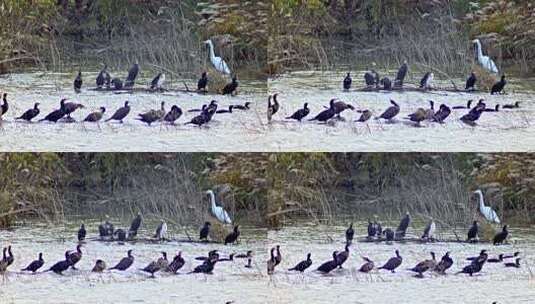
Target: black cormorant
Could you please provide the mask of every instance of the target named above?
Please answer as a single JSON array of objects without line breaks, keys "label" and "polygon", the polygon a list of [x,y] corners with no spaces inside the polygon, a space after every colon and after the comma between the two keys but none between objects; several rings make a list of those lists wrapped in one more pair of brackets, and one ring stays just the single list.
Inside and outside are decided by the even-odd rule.
[{"label": "black cormorant", "polygon": [[352,224],[351,222],[349,226],[346,230],[345,234],[346,242],[347,244],[351,244],[353,240],[354,236],[353,222]]},{"label": "black cormorant", "polygon": [[399,69],[396,76],[395,83],[396,86],[403,87],[404,81],[405,78],[408,72],[408,66],[407,61],[404,61],[400,68]]},{"label": "black cormorant", "polygon": [[61,274],[60,275],[65,271],[71,266],[71,262],[69,258],[69,255],[70,251],[66,251],[65,254],[65,260],[60,261],[56,263],[46,271],[52,271],[57,274]]},{"label": "black cormorant", "polygon": [[75,79],[73,84],[75,93],[79,93],[81,92],[82,82],[82,73],[83,72],[79,71]]},{"label": "black cormorant", "polygon": [[327,261],[325,262],[317,268],[317,271],[319,271],[323,273],[328,273],[338,267],[338,263],[337,258],[338,252],[336,251],[335,250],[332,254],[332,260]]},{"label": "black cormorant", "polygon": [[222,92],[223,95],[231,95],[231,96],[236,94],[236,91],[239,85],[236,77],[232,77],[232,82],[225,85]]},{"label": "black cormorant", "polygon": [[396,268],[397,268],[401,265],[403,260],[401,256],[400,255],[398,250],[395,251],[396,255],[396,256],[391,258],[382,266],[378,268],[379,270],[383,269],[391,271],[393,273],[394,273]]},{"label": "black cormorant", "polygon": [[181,117],[183,113],[182,109],[175,105],[174,104],[171,108],[171,110],[165,115],[163,119],[164,121],[173,125],[174,125],[176,120],[177,120]]},{"label": "black cormorant", "polygon": [[139,72],[139,64],[135,62],[128,72],[128,74],[124,84],[124,88],[131,89],[133,88],[134,84]]},{"label": "black cormorant", "polygon": [[162,90],[163,88],[163,84],[165,81],[165,74],[161,73],[158,73],[153,79],[151,82],[150,89],[153,90]]},{"label": "black cormorant", "polygon": [[105,121],[107,122],[112,120],[116,120],[119,121],[121,123],[123,123],[123,119],[129,114],[130,110],[129,101],[125,101],[124,106],[116,110],[116,111],[110,118]]},{"label": "black cormorant", "polygon": [[39,253],[38,259],[33,261],[25,268],[21,269],[21,271],[30,271],[34,273],[40,268],[44,265],[43,253]]},{"label": "black cormorant", "polygon": [[521,258],[516,258],[514,263],[509,262],[505,263],[504,264],[505,267],[509,267],[520,268],[520,262]]},{"label": "black cormorant", "polygon": [[351,88],[352,80],[349,71],[343,81],[343,89],[345,90],[349,90]]},{"label": "black cormorant", "polygon": [[396,230],[396,237],[401,237],[401,238],[405,237],[405,235],[409,225],[410,225],[411,219],[409,212],[406,212],[406,215],[402,218],[398,227]]},{"label": "black cormorant", "polygon": [[390,102],[392,105],[388,108],[378,117],[375,119],[380,119],[391,120],[397,115],[398,115],[400,111],[400,107],[394,100],[390,100]]},{"label": "black cormorant", "polygon": [[321,122],[325,122],[334,117],[336,113],[334,107],[334,103],[336,99],[331,99],[329,104],[329,108],[324,110],[311,119],[308,120],[310,121],[314,121],[316,120]]},{"label": "black cormorant", "polygon": [[308,253],[307,255],[307,259],[300,262],[295,266],[287,270],[292,271],[296,271],[303,272],[312,265],[311,254],[312,253]]},{"label": "black cormorant", "polygon": [[211,223],[209,222],[205,222],[203,226],[200,231],[200,235],[199,239],[202,240],[207,240],[209,233],[211,225]]},{"label": "black cormorant", "polygon": [[131,239],[138,235],[137,234],[137,233],[142,223],[142,219],[141,212],[138,212],[136,216],[132,221],[128,232],[128,237]]},{"label": "black cormorant", "polygon": [[478,236],[478,222],[474,220],[467,234],[467,240],[465,241],[469,242],[477,240]]},{"label": "black cormorant", "polygon": [[468,77],[466,82],[465,89],[467,91],[471,91],[475,90],[475,85],[477,81],[477,78],[474,72],[472,72],[469,77]]},{"label": "black cormorant", "polygon": [[122,258],[119,262],[118,264],[111,268],[109,269],[111,270],[115,269],[118,270],[123,271],[127,269],[132,265],[134,261],[134,257],[132,254],[132,250],[128,250],[127,255],[127,257]]},{"label": "black cormorant", "polygon": [[439,262],[435,268],[435,270],[437,273],[444,274],[453,264],[453,259],[449,256],[450,252],[446,252],[444,256],[442,257],[440,262]]},{"label": "black cormorant", "polygon": [[304,118],[310,113],[310,109],[308,107],[308,103],[305,102],[302,109],[300,109],[293,113],[291,116],[285,118],[288,119],[292,119],[296,120],[300,122]]},{"label": "black cormorant", "polygon": [[494,84],[492,88],[491,89],[491,95],[502,93],[503,93],[506,84],[507,84],[505,75],[501,75],[501,80]]},{"label": "black cormorant", "polygon": [[507,104],[502,107],[504,109],[512,109],[519,108],[520,106],[520,102],[516,101],[518,102],[516,102],[513,104]]},{"label": "black cormorant", "polygon": [[233,110],[249,110],[250,108],[250,106],[251,102],[246,102],[242,105],[231,105],[233,106]]},{"label": "black cormorant", "polygon": [[85,225],[82,223],[78,231],[77,238],[78,236],[78,241],[82,241],[85,240],[86,234],[86,232]]},{"label": "black cormorant", "polygon": [[60,119],[65,116],[65,103],[66,99],[62,99],[60,102],[60,108],[51,112],[42,119],[38,121],[44,121],[50,121],[55,123]]},{"label": "black cormorant", "polygon": [[200,79],[198,80],[197,87],[197,91],[206,91],[206,87],[208,83],[208,81],[207,72],[203,72]]},{"label": "black cormorant", "polygon": [[434,113],[432,120],[439,123],[443,123],[447,117],[451,114],[451,110],[447,105],[443,104],[441,104],[438,111]]},{"label": "black cormorant", "polygon": [[493,245],[496,245],[503,244],[503,243],[506,239],[508,235],[508,229],[507,231],[508,225],[504,225],[501,232],[500,232],[494,236],[493,241]]},{"label": "black cormorant", "polygon": [[39,107],[40,103],[35,103],[33,108],[28,110],[22,114],[22,115],[16,118],[17,120],[20,119],[25,120],[29,122],[31,122],[32,119],[39,115],[40,111],[38,107]]},{"label": "black cormorant", "polygon": [[225,237],[225,242],[224,240],[225,245],[235,243],[240,235],[239,226],[240,225],[235,225],[233,231]]}]

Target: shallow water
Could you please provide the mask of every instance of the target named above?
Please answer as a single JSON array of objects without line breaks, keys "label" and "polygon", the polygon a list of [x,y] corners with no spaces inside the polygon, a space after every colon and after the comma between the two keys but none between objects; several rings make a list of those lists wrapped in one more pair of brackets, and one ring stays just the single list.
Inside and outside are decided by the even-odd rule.
[{"label": "shallow water", "polygon": [[[239,95],[235,97],[208,94],[204,95],[182,92],[118,94],[111,92],[98,92],[90,89],[94,84],[95,73],[85,73],[82,93],[74,94],[72,87],[72,75],[56,74],[26,73],[28,74],[16,74],[0,77],[0,90],[9,93],[10,109],[3,118],[4,120],[0,126],[0,151],[164,151],[228,151],[251,150],[250,146],[261,141],[262,125],[260,118],[265,116],[264,98],[266,90],[265,82],[254,80],[240,80]],[[71,116],[78,121],[82,120],[90,113],[103,106],[107,109],[103,120],[112,115],[116,109],[122,106],[126,100],[130,101],[131,111],[123,124],[102,122],[98,124],[86,123],[36,123],[14,122],[14,119],[32,107],[35,102],[40,102],[41,112],[36,121],[58,107],[61,98],[69,98],[73,101],[83,103],[87,108],[78,110]],[[231,114],[216,114],[211,122],[204,128],[184,124],[199,113],[184,113],[177,122],[177,126],[154,124],[150,127],[134,119],[138,114],[151,109],[159,109],[161,101],[165,101],[167,111],[174,105],[178,105],[183,110],[199,108],[213,99],[218,100],[220,109],[227,108],[231,104],[243,104],[247,101],[252,103],[250,111],[235,111]],[[184,89],[183,79],[167,84],[167,88]],[[135,87],[147,87],[142,84],[151,81],[140,79]],[[191,80],[185,80],[190,88],[196,86]]]},{"label": "shallow water", "polygon": [[[532,303],[535,296],[535,285],[532,272],[535,259],[535,248],[534,229],[511,230],[512,241],[519,244],[494,247],[488,244],[434,243],[423,244],[409,243],[388,245],[383,243],[357,243],[352,246],[350,256],[342,269],[336,270],[327,275],[318,274],[313,271],[322,263],[331,259],[332,250],[343,250],[343,238],[346,227],[338,226],[297,226],[268,232],[268,238],[271,244],[281,244],[283,261],[269,283],[280,303],[491,303],[495,300],[499,303]],[[473,277],[452,274],[467,264],[464,258],[478,254],[481,249],[488,249],[490,256],[517,251],[522,252],[521,269],[506,268],[500,263],[493,264],[487,263],[480,274]],[[430,258],[429,251],[435,251],[439,260],[446,251],[450,252],[455,263],[445,276],[425,274],[423,279],[416,278],[407,269],[415,266],[418,262]],[[357,272],[363,262],[360,256],[367,256],[375,262],[377,268],[393,256],[398,248],[404,260],[396,273],[375,270],[368,274]],[[308,252],[312,253],[313,265],[303,274],[290,273],[284,269],[292,267],[305,258]],[[365,223],[356,226],[356,234],[362,235],[365,230]],[[413,232],[409,227],[409,234],[418,232]]]},{"label": "shallow water", "polygon": [[[535,227],[511,230],[510,244],[496,247],[486,244],[440,243],[397,243],[393,244],[356,242],[351,248],[351,254],[343,268],[325,276],[312,271],[329,259],[333,250],[343,250],[344,226],[309,225],[301,223],[278,230],[271,230],[243,227],[240,244],[229,246],[214,244],[182,243],[175,242],[157,243],[138,242],[123,244],[95,241],[97,221],[85,221],[89,236],[83,248],[83,258],[77,266],[80,270],[67,270],[63,277],[52,273],[22,274],[18,270],[37,257],[38,252],[44,251],[45,269],[63,258],[64,251],[74,249],[78,221],[55,226],[33,223],[8,231],[0,229],[0,243],[2,247],[11,244],[15,255],[15,262],[0,282],[0,295],[1,303],[184,303],[224,303],[229,300],[238,303],[464,303],[530,303],[535,293],[533,266],[535,259]],[[464,257],[476,255],[482,249],[488,249],[491,255],[521,251],[522,265],[521,269],[505,268],[501,263],[485,265],[481,273],[472,277],[453,274],[467,264]],[[215,248],[225,256],[232,252],[244,252],[250,248],[255,254],[252,270],[244,267],[245,259],[218,263],[212,275],[184,275],[198,264],[193,258]],[[445,251],[450,251],[455,263],[446,276],[426,274],[424,279],[417,279],[406,269],[429,257],[430,250],[436,252],[439,259]],[[138,270],[166,251],[170,257],[178,250],[182,251],[187,263],[177,276],[158,272],[154,278]],[[368,256],[379,266],[394,254],[394,249],[399,249],[404,261],[396,273],[372,271],[369,275],[357,272],[362,262],[360,256]],[[128,249],[134,249],[135,264],[126,272],[108,271],[98,275],[90,272],[96,259],[103,259],[110,268],[123,257]],[[281,245],[282,261],[271,278],[266,275],[265,263],[269,248],[277,244]],[[307,252],[312,252],[313,265],[303,274],[291,273],[286,270],[305,258]],[[173,239],[186,239],[185,230],[169,225],[169,237]],[[156,223],[144,223],[138,238],[149,238]],[[362,235],[365,230],[365,223],[355,223],[356,235]],[[420,233],[421,228],[408,230],[409,236]],[[188,227],[188,234],[196,236],[196,227]],[[452,238],[451,234],[440,234],[438,238]],[[128,223],[117,224],[114,220],[117,227],[126,227]]]},{"label": "shallow water", "polygon": [[[16,262],[8,269],[7,275],[0,279],[0,303],[185,303],[224,303],[229,300],[238,303],[264,303],[267,292],[265,273],[260,272],[265,268],[259,261],[265,261],[266,230],[243,227],[241,242],[236,245],[229,245],[167,242],[163,243],[139,243],[121,245],[117,243],[89,240],[82,246],[83,256],[77,267],[81,270],[67,270],[62,277],[53,273],[23,274],[17,271],[37,258],[38,252],[43,252],[45,261],[44,270],[63,258],[65,250],[75,250],[77,243],[75,239],[77,228],[74,224],[53,227],[40,225],[27,226],[10,231],[0,230],[0,243],[2,247],[12,244]],[[244,252],[250,248],[256,255],[251,269],[245,268],[246,259],[237,259],[233,262],[221,262],[216,265],[213,275],[191,274],[184,274],[202,262],[193,260],[195,256],[205,255],[211,249],[218,249],[225,258],[232,252]],[[160,251],[167,251],[168,259],[172,259],[178,250],[182,250],[186,263],[177,276],[158,272],[155,279],[138,270],[161,256]],[[127,249],[133,249],[134,263],[126,272],[115,271],[98,274],[90,273],[96,259],[103,259],[110,268],[126,255]],[[169,225],[169,238],[185,239],[183,231]],[[89,238],[97,236],[97,222],[86,222]],[[141,229],[138,237],[149,237],[152,231]],[[198,231],[192,229],[191,234],[196,237]]]},{"label": "shallow water", "polygon": [[[341,88],[345,72],[318,72],[309,71],[290,73],[269,81],[269,93],[279,93],[281,108],[266,134],[266,140],[272,150],[297,151],[438,151],[444,152],[473,151],[491,152],[502,151],[535,151],[535,101],[535,79],[510,79],[506,91],[506,95],[492,96],[487,93],[455,93],[435,90],[431,93],[411,92],[359,92],[354,90],[363,87],[362,71],[352,73],[354,91],[343,92]],[[311,112],[307,118],[312,118],[326,106],[332,97],[351,103],[358,109],[369,109],[378,117],[390,104],[388,100],[392,99],[400,103],[401,111],[395,123],[388,123],[372,119],[366,124],[352,122],[360,116],[358,112],[346,111],[341,115],[346,121],[337,121],[334,126],[305,121],[301,123],[285,121],[284,117],[289,116],[296,110],[302,107],[304,102],[308,102]],[[467,100],[472,99],[476,101],[483,97],[488,107],[493,107],[498,103],[502,105],[520,101],[521,109],[505,110],[496,113],[484,112],[476,127],[466,126],[459,119],[468,110],[454,110],[444,124],[424,123],[418,128],[403,118],[420,107],[428,108],[428,100],[434,99],[436,110],[442,102],[450,106],[466,105]],[[436,87],[452,87],[448,81],[435,81]],[[460,79],[455,82],[459,86],[465,82]],[[414,83],[420,79],[408,81]]]}]

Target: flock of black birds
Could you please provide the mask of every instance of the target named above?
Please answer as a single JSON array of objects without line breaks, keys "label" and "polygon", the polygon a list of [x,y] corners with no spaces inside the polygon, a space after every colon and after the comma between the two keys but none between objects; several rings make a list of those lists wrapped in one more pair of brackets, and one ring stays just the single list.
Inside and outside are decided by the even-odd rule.
[{"label": "flock of black birds", "polygon": [[[97,90],[132,90],[140,70],[139,66],[136,62],[130,69],[124,82],[119,78],[111,78],[106,66],[101,70],[96,79]],[[203,105],[201,109],[192,109],[187,112],[200,112],[199,115],[194,116],[190,121],[185,123],[201,126],[211,121],[215,114],[233,113],[233,110],[249,110],[252,102],[246,102],[242,104],[229,105],[227,109],[218,109],[218,103],[215,99],[208,104]],[[138,114],[135,119],[141,121],[150,125],[156,122],[162,122],[174,125],[177,120],[183,115],[183,111],[178,105],[173,105],[167,112],[163,101],[160,109],[152,109],[146,112]],[[84,104],[73,102],[67,102],[67,99],[62,99],[59,104],[59,108],[49,113],[38,122],[46,121],[55,123],[59,121],[69,123],[76,122],[70,115],[77,110],[85,108]],[[111,121],[117,121],[121,123],[129,114],[131,109],[128,100],[123,106],[116,110],[112,116],[105,120],[106,122]],[[30,122],[40,114],[39,103],[34,104],[33,108],[29,109],[14,119]],[[102,120],[106,111],[106,107],[100,107],[99,110],[91,113],[86,116],[83,122],[98,122]],[[236,77],[232,77],[232,82],[227,84],[222,91],[222,95],[235,95],[239,84]],[[165,80],[165,74],[160,73],[151,81],[150,90],[154,91],[159,90],[163,90],[162,86]],[[209,79],[206,72],[203,72],[197,84],[197,92],[206,92]],[[0,118],[9,111],[9,104],[7,98],[7,93],[3,93],[0,114]],[[81,70],[74,80],[74,91],[80,94],[83,82]]]},{"label": "flock of black birds", "polygon": [[[481,271],[486,263],[503,263],[504,267],[511,268],[521,268],[520,251],[509,254],[500,253],[497,257],[489,257],[488,251],[484,249],[476,256],[466,258],[470,262],[455,274],[467,274],[471,276]],[[383,229],[381,224],[375,220],[374,222],[368,221],[366,241],[382,241],[391,242],[404,240],[411,221],[408,211],[395,230],[389,228]],[[211,274],[217,263],[229,261],[237,261],[234,259],[247,259],[244,268],[252,268],[253,251],[249,250],[244,253],[232,253],[223,258],[217,250],[211,250],[205,255],[194,258],[202,262],[186,274],[197,273]],[[139,212],[132,222],[128,230],[115,228],[108,219],[98,227],[100,240],[108,240],[122,242],[135,240],[142,222],[141,214]],[[86,242],[87,231],[83,223],[78,231],[77,236],[79,242],[74,251],[66,251],[63,259],[50,266],[45,272],[53,272],[60,275],[70,268],[77,270],[76,265],[83,257],[82,245]],[[325,274],[343,266],[351,255],[350,247],[354,244],[355,232],[352,222],[345,232],[345,248],[340,251],[333,251],[332,258],[318,266],[316,271]],[[416,277],[422,278],[426,272],[433,272],[444,275],[454,264],[453,259],[448,251],[438,261],[434,252],[430,252],[431,257],[406,270],[416,273]],[[169,260],[166,252],[161,252],[161,256],[151,262],[140,270],[147,273],[152,277],[159,271],[175,274],[187,263],[179,250],[173,259]],[[399,250],[395,250],[395,255],[378,268],[370,257],[363,256],[364,263],[358,268],[360,272],[369,273],[373,270],[385,270],[394,273],[403,264],[403,258]],[[128,249],[126,256],[110,269],[104,260],[96,259],[92,272],[101,273],[106,270],[124,271],[130,269],[134,262],[133,249]],[[267,262],[267,275],[274,275],[277,266],[282,262],[281,245],[270,248],[270,256]],[[0,261],[0,273],[5,274],[8,268],[16,260],[12,250],[12,246],[3,248],[3,255]],[[38,259],[33,261],[20,271],[35,273],[44,266],[45,261],[42,252],[38,254]],[[308,253],[306,259],[287,270],[303,272],[313,265],[312,253]],[[477,242],[479,230],[477,221],[474,221],[467,234],[466,243]],[[424,230],[421,238],[427,241],[434,241],[435,224],[432,219]],[[236,243],[241,233],[237,224],[225,239],[225,245]],[[211,225],[211,222],[205,222],[199,232],[199,242],[207,241]],[[494,237],[493,244],[498,245],[503,243],[508,237],[507,225]],[[167,225],[162,220],[156,230],[155,238],[160,241],[165,239]]]},{"label": "flock of black birds", "polygon": [[[404,118],[420,126],[420,122],[427,121],[439,123],[444,123],[453,110],[468,110],[468,112],[460,118],[461,122],[474,126],[484,112],[500,112],[500,107],[503,109],[515,109],[520,107],[520,103],[507,104],[502,106],[498,104],[493,107],[487,107],[484,99],[480,99],[476,105],[472,107],[473,100],[469,100],[466,105],[451,107],[445,104],[441,104],[438,109],[435,109],[435,101],[429,100],[429,108],[419,108],[414,112]],[[356,121],[362,123],[372,118],[373,114],[369,109],[356,110],[354,105],[332,98],[326,108],[308,121],[312,121],[327,122],[334,118],[341,118],[340,115],[344,110],[355,110],[361,115]],[[393,89],[402,89],[404,85],[404,81],[408,72],[408,66],[405,61],[398,71],[395,79],[393,83],[388,77],[380,78],[378,73],[374,70],[365,72],[364,79],[367,89],[381,89],[389,91]],[[390,100],[391,106],[374,119],[381,119],[391,122],[400,112],[400,106],[395,100]],[[291,115],[285,118],[299,121],[301,121],[310,114],[310,110],[308,106],[308,102],[304,102],[303,108],[297,110]],[[277,98],[278,93],[269,97],[268,104],[268,121],[278,111],[279,105]],[[503,93],[506,83],[505,76],[502,76],[500,81],[494,84],[491,90],[491,95]],[[433,78],[433,73],[427,72],[420,82],[420,89],[430,89]],[[465,92],[474,91],[477,80],[475,73],[471,73],[466,82]],[[347,91],[351,88],[353,81],[349,72],[343,80],[343,89]]]},{"label": "flock of black birds", "polygon": [[[489,258],[488,252],[484,249],[476,256],[466,258],[470,262],[455,274],[467,274],[471,276],[481,271],[486,263],[503,263],[505,267],[512,268],[520,268],[520,252],[515,252],[512,254],[505,254],[501,253],[495,258]],[[401,220],[398,227],[395,231],[389,228],[383,229],[380,223],[376,221],[372,222],[368,220],[366,241],[372,241],[385,240],[386,242],[403,241],[411,221],[410,215],[408,212]],[[345,232],[345,248],[341,251],[333,251],[331,259],[323,263],[315,269],[317,272],[326,274],[342,266],[350,256],[350,248],[354,240],[355,232],[352,222]],[[430,252],[431,258],[420,262],[412,268],[406,270],[416,273],[416,277],[422,278],[425,272],[434,272],[438,274],[446,274],[446,271],[453,266],[454,262],[449,251],[444,254],[440,260],[437,261],[435,252]],[[368,257],[362,256],[364,262],[359,268],[359,272],[368,273],[375,269],[378,270],[386,270],[394,273],[404,262],[399,250],[395,250],[395,256],[391,258],[380,267],[376,267],[374,261]],[[281,247],[278,245],[270,249],[270,257],[267,262],[267,273],[271,275],[275,273],[276,266],[280,264],[282,260]],[[311,253],[307,253],[306,259],[300,262],[293,267],[289,268],[288,271],[294,271],[303,272],[313,265]],[[467,234],[466,242],[470,243],[478,241],[478,237],[479,229],[477,221],[474,221]],[[434,241],[433,235],[436,227],[432,219],[425,228],[421,238],[427,241]],[[493,245],[503,244],[508,236],[507,226],[504,226],[501,232],[497,233],[493,239]],[[507,261],[514,258],[514,262]]]},{"label": "flock of black birds", "polygon": [[[133,90],[134,88],[135,82],[140,72],[140,67],[138,63],[134,63],[129,70],[124,82],[119,77],[112,78],[105,65],[96,78],[96,89],[99,90],[116,91]],[[158,73],[151,81],[148,89],[151,91],[163,91],[165,90],[163,86],[165,82],[166,78],[164,73]],[[221,94],[226,95],[236,95],[239,84],[235,75],[231,82],[227,83],[221,91]],[[197,92],[207,92],[207,88],[210,81],[207,72],[203,72],[197,83]],[[81,69],[77,75],[73,83],[75,93],[81,93],[83,82]]]},{"label": "flock of black birds", "polygon": [[[226,109],[218,109],[219,106],[217,100],[213,100],[208,104],[203,105],[201,109],[191,109],[187,112],[201,112],[189,121],[185,123],[201,126],[211,121],[215,114],[233,113],[233,110],[240,110],[245,111],[250,109],[251,102],[246,102],[243,104],[237,104],[231,105]],[[165,102],[162,102],[160,109],[152,109],[146,112],[138,114],[135,119],[143,122],[150,126],[152,123],[159,122],[175,125],[176,122],[184,113],[182,109],[174,104],[168,112],[165,108]],[[43,118],[38,121],[41,122],[46,121],[55,123],[59,122],[72,123],[77,121],[70,115],[77,110],[85,108],[84,104],[73,102],[67,102],[67,99],[62,99],[58,108],[49,113]],[[119,108],[108,118],[104,120],[105,122],[114,121],[121,123],[130,114],[131,108],[129,101],[125,101],[124,106]],[[20,116],[15,118],[17,120],[22,120],[30,122],[40,114],[39,103],[35,103],[33,108],[26,111]],[[96,123],[102,120],[106,111],[106,107],[100,107],[100,109],[87,115],[82,122]],[[7,100],[7,93],[3,93],[2,115],[6,113],[9,108],[9,104]]]},{"label": "flock of black birds", "polygon": [[[237,261],[234,259],[247,259],[244,268],[253,268],[253,250],[248,250],[243,253],[232,253],[225,257],[220,254],[218,250],[210,250],[206,256],[198,256],[193,259],[203,262],[185,274],[198,273],[211,274],[215,267],[216,263],[222,262]],[[99,225],[99,241],[116,241],[122,243],[128,241],[135,241],[142,223],[142,218],[140,212],[132,221],[128,231],[120,228],[116,229],[112,223],[108,220]],[[70,268],[77,270],[76,265],[83,257],[82,245],[86,243],[87,231],[83,223],[79,229],[77,234],[78,244],[74,251],[67,250],[63,259],[55,263],[44,272],[53,272],[60,275]],[[187,263],[182,255],[182,251],[178,251],[174,258],[169,262],[166,252],[161,252],[161,256],[151,262],[146,266],[140,270],[147,273],[152,277],[159,271],[175,274]],[[126,257],[122,258],[115,266],[108,268],[106,262],[100,258],[96,260],[91,272],[101,273],[107,270],[126,271],[133,265],[135,259],[131,248],[127,253]],[[3,249],[3,256],[0,262],[0,274],[5,274],[8,268],[15,261],[15,257],[12,251],[11,245]],[[33,261],[25,267],[20,270],[23,272],[30,272],[34,274],[44,266],[45,262],[42,251],[38,255],[38,259]],[[225,245],[237,243],[240,235],[239,225],[235,225],[233,229],[225,238],[224,243]],[[158,241],[164,241],[167,228],[167,224],[162,220],[157,227],[156,232],[153,238]],[[211,224],[210,222],[205,222],[199,233],[199,243],[207,242]]]},{"label": "flock of black birds", "polygon": [[[441,104],[438,110],[435,109],[435,101],[429,100],[429,108],[425,108],[421,107],[403,118],[413,122],[417,126],[421,126],[420,122],[428,121],[442,124],[449,117],[453,110],[468,110],[468,112],[460,117],[460,121],[469,125],[474,126],[484,112],[500,112],[500,105],[498,104],[490,108],[487,107],[484,99],[480,99],[472,108],[473,100],[469,100],[465,106],[456,106],[450,107],[445,104]],[[329,101],[329,106],[325,106],[325,109],[308,121],[316,121],[326,123],[334,119],[341,119],[340,114],[346,110],[352,110],[360,113],[360,117],[354,122],[365,123],[373,117],[372,111],[368,109],[358,110],[352,105],[334,98]],[[390,106],[374,119],[378,120],[385,120],[386,122],[393,123],[401,110],[400,106],[395,100],[390,100]],[[311,113],[308,107],[308,103],[304,103],[303,108],[299,109],[285,119],[301,121]],[[515,103],[502,106],[503,109],[515,109],[520,107],[519,101]],[[273,94],[273,99],[276,100],[277,94]]]},{"label": "flock of black birds", "polygon": [[[409,67],[407,61],[404,61],[397,72],[393,83],[389,77],[380,78],[379,74],[374,69],[364,72],[364,81],[366,85],[365,89],[380,89],[388,91],[395,89],[403,89],[404,87],[406,77],[409,71]],[[426,72],[419,82],[419,89],[427,90],[432,88],[432,83],[434,79],[434,74],[431,72]],[[490,93],[491,95],[504,93],[504,89],[507,83],[505,75],[502,75],[499,81],[493,84]],[[475,73],[471,72],[465,83],[465,92],[471,92],[475,91],[476,86],[478,79]],[[350,90],[352,86],[353,82],[350,72],[348,72],[342,82],[342,86],[344,90]]]}]

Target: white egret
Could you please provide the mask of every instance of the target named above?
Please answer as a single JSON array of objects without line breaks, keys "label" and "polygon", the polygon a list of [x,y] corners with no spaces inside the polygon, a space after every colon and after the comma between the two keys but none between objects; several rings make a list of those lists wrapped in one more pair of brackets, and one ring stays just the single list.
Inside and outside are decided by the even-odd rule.
[{"label": "white egret", "polygon": [[210,59],[216,70],[224,74],[229,74],[230,76],[231,72],[226,62],[220,57],[215,56],[214,48],[213,44],[211,40],[207,40],[203,42],[208,45],[210,50]]},{"label": "white egret", "polygon": [[477,45],[476,46],[477,59],[480,65],[485,69],[492,73],[496,73],[497,74],[499,72],[497,67],[493,60],[488,56],[484,55],[483,54],[481,43],[479,39],[476,39],[472,42]]},{"label": "white egret", "polygon": [[226,224],[232,224],[232,222],[230,217],[226,210],[222,207],[221,206],[217,206],[214,193],[212,190],[209,190],[205,192],[209,195],[210,195],[211,203],[211,210],[212,214],[216,217],[219,222]]},{"label": "white egret", "polygon": [[482,191],[479,189],[473,192],[479,195],[479,209],[480,213],[484,216],[487,221],[496,223],[500,224],[500,220],[496,212],[489,206],[485,206],[483,195]]}]

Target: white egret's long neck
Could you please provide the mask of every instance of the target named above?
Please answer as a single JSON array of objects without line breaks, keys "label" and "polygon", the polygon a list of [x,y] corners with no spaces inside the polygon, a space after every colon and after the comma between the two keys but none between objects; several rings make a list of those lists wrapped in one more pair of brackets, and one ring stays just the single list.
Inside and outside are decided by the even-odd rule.
[{"label": "white egret's long neck", "polygon": [[482,208],[486,205],[484,205],[484,200],[483,196],[481,192],[478,192],[479,198],[479,202],[480,208]]},{"label": "white egret's long neck", "polygon": [[483,55],[482,48],[480,41],[476,41],[476,50],[478,58],[478,59],[482,59]]},{"label": "white egret's long neck", "polygon": [[210,197],[211,201],[211,205],[212,209],[214,209],[215,211],[216,205],[215,200],[215,196],[213,192],[209,192]]},{"label": "white egret's long neck", "polygon": [[211,41],[208,42],[208,43],[210,51],[210,57],[212,61],[213,59],[214,61],[215,57],[214,47]]}]

